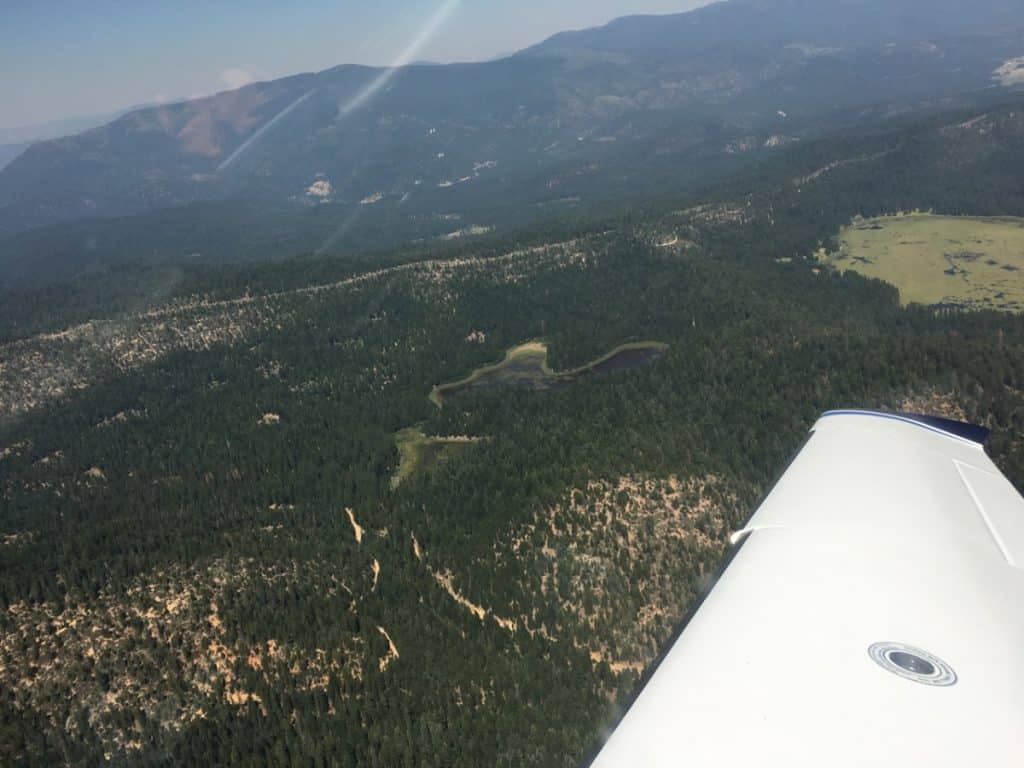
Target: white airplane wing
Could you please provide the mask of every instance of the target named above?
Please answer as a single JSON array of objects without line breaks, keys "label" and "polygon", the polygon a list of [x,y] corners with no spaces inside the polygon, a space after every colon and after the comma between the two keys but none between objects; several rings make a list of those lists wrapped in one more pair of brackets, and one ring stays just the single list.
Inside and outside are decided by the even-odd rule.
[{"label": "white airplane wing", "polygon": [[827,413],[817,422],[806,443],[734,542],[733,551],[716,584],[690,616],[591,765],[595,768],[702,768],[706,766],[922,766],[1023,767],[1024,752],[1024,500],[983,451],[984,429],[927,417],[844,411]]}]

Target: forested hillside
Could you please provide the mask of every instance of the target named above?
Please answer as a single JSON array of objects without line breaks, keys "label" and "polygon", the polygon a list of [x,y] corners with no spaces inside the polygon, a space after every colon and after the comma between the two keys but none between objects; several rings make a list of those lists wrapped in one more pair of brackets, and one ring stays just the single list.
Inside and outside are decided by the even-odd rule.
[{"label": "forested hillside", "polygon": [[[823,410],[851,407],[923,413],[979,423],[992,430],[986,449],[1018,489],[1024,489],[1024,254],[1024,16],[1014,0],[729,0],[682,15],[623,18],[601,28],[565,33],[503,59],[454,65],[341,66],[196,99],[133,110],[91,130],[0,155],[0,766],[341,766],[345,768],[574,768],[586,764],[726,555],[730,541]],[[924,252],[932,291],[906,263]]]},{"label": "forested hillside", "polygon": [[834,249],[839,230],[857,216],[867,218],[914,211],[977,216],[1021,216],[1024,212],[1024,192],[1019,181],[1024,170],[1024,104],[1017,100],[944,113],[922,120],[877,125],[871,129],[841,132],[795,146],[689,198],[688,203],[659,204],[643,215],[652,232],[679,232],[711,249],[739,249],[747,258],[811,260],[817,248]]},{"label": "forested hillside", "polygon": [[[487,251],[397,254],[384,266],[316,259],[244,269],[186,270],[162,298],[143,292],[137,271],[94,277],[120,287],[118,306],[100,312],[86,289],[66,318],[22,305],[27,318],[2,348],[0,463],[0,754],[4,763],[445,766],[574,766],[589,751],[720,559],[727,541],[821,410],[845,406],[939,411],[992,426],[991,452],[1020,488],[1024,485],[1024,320],[1014,315],[900,307],[894,289],[806,261],[833,227],[870,205],[903,208],[945,191],[933,181],[880,202],[837,194],[857,164],[794,183],[834,160],[835,145],[821,156],[793,154],[786,165],[715,193],[710,203],[669,214],[656,212],[553,240],[528,231]],[[520,343],[546,341],[552,371],[569,371],[630,340],[658,340],[666,350],[653,362],[543,391],[496,387],[462,392],[439,407],[427,398],[435,385],[461,379]],[[426,435],[474,438],[452,457],[393,484],[400,460],[395,434],[415,425]],[[890,140],[860,138],[856,141],[899,157]]]},{"label": "forested hillside", "polygon": [[[500,232],[471,234],[476,215],[403,217],[379,212],[351,224],[354,237],[386,224],[405,246],[342,256],[296,255],[332,234],[336,221],[318,211],[267,217],[258,205],[227,203],[120,221],[94,246],[129,253],[163,237],[187,250],[227,239],[272,260],[241,266],[211,264],[201,257],[92,268],[73,280],[4,294],[0,319],[0,764],[467,766],[574,766],[592,749],[717,564],[729,539],[821,410],[851,406],[938,413],[991,426],[990,452],[1018,487],[1024,487],[1024,319],[1015,314],[901,305],[895,287],[832,270],[818,257],[852,219],[913,210],[972,216],[1024,216],[1024,106],[997,89],[968,99],[974,108],[873,118],[840,132],[775,148],[723,183],[708,178],[704,191],[659,196],[676,166],[654,153],[636,166],[653,168],[646,200],[629,197],[630,182],[608,173],[610,204],[523,228],[522,199],[512,197]],[[0,249],[12,275],[55,253],[77,269],[92,224],[20,236]],[[544,350],[544,386],[530,388],[513,376],[450,395],[445,388],[517,349]],[[637,340],[651,342],[658,355],[593,375],[560,377]],[[555,40],[556,49],[601,48],[624,32],[607,37]],[[433,455],[401,467],[411,434]]]}]

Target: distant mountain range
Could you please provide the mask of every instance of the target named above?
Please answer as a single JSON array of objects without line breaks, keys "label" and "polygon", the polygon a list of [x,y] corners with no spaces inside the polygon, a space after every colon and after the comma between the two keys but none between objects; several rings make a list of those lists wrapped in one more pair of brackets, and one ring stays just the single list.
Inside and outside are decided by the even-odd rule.
[{"label": "distant mountain range", "polygon": [[1001,29],[1021,28],[1021,5],[1013,0],[983,0],[977,3],[965,3],[960,0],[732,0],[728,2],[716,2],[691,12],[666,16],[632,16],[616,19],[603,27],[557,34],[529,51],[574,49],[616,51],[685,50],[689,52],[735,46],[826,45],[842,48],[890,43],[910,43],[973,35],[988,36]]},{"label": "distant mountain range", "polygon": [[31,143],[18,143],[16,144],[6,144],[0,145],[0,170],[4,167],[24,151]]},{"label": "distant mountain range", "polygon": [[[672,16],[622,18],[598,29],[563,33],[513,56],[490,62],[380,69],[350,65],[258,84],[198,100],[141,109],[84,133],[34,144],[0,170],[0,238],[43,227],[43,246],[32,251],[41,275],[47,272],[46,242],[76,253],[70,264],[103,258],[104,219],[149,216],[185,206],[242,205],[258,219],[293,222],[315,217],[325,238],[292,243],[313,250],[389,244],[396,238],[437,236],[461,227],[423,224],[460,219],[468,232],[623,198],[691,189],[756,157],[830,129],[967,103],[998,100],[1016,81],[996,78],[996,70],[1024,54],[1024,18],[1016,1],[984,0],[969,5],[949,0],[735,0]],[[217,258],[238,258],[217,244],[231,239],[221,232],[209,242],[181,246]],[[185,254],[149,245],[139,256],[173,257]],[[72,231],[60,227],[78,219]]]},{"label": "distant mountain range", "polygon": [[108,123],[129,112],[145,108],[141,105],[115,112],[95,115],[70,117],[41,123],[0,129],[0,170],[34,143],[76,134]]}]

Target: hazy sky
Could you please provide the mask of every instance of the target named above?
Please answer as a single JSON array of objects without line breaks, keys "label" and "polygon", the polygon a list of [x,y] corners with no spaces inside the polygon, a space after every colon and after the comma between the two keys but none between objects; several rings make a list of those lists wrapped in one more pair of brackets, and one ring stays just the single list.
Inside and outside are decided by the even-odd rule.
[{"label": "hazy sky", "polygon": [[558,31],[596,25],[629,13],[672,13],[702,5],[706,0],[297,0],[37,0],[0,0],[0,129],[71,117],[106,113],[132,105],[193,96],[239,86],[251,78],[266,79],[348,63],[391,64],[404,52],[409,58],[442,61],[482,59],[517,50]]}]

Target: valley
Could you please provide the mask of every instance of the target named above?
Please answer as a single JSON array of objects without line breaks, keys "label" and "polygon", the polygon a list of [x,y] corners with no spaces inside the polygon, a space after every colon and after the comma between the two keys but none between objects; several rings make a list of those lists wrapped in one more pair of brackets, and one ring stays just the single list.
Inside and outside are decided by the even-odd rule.
[{"label": "valley", "polygon": [[[894,116],[920,115],[997,100],[1020,88],[1014,64],[1024,50],[1024,30],[1011,0],[986,0],[986,8],[968,10],[947,0],[942,14],[916,0],[822,7],[809,0],[731,0],[679,15],[630,17],[623,23],[554,38],[497,60],[448,66],[409,65],[393,72],[350,65],[250,85],[208,97],[133,110],[92,131],[34,144],[0,170],[0,286],[67,279],[105,264],[180,262],[237,263],[303,253],[338,254],[360,250],[395,248],[414,240],[466,239],[571,217],[620,212],[626,200],[637,204],[701,192],[710,184],[830,133],[863,129]],[[361,99],[384,76],[387,88]]]}]

